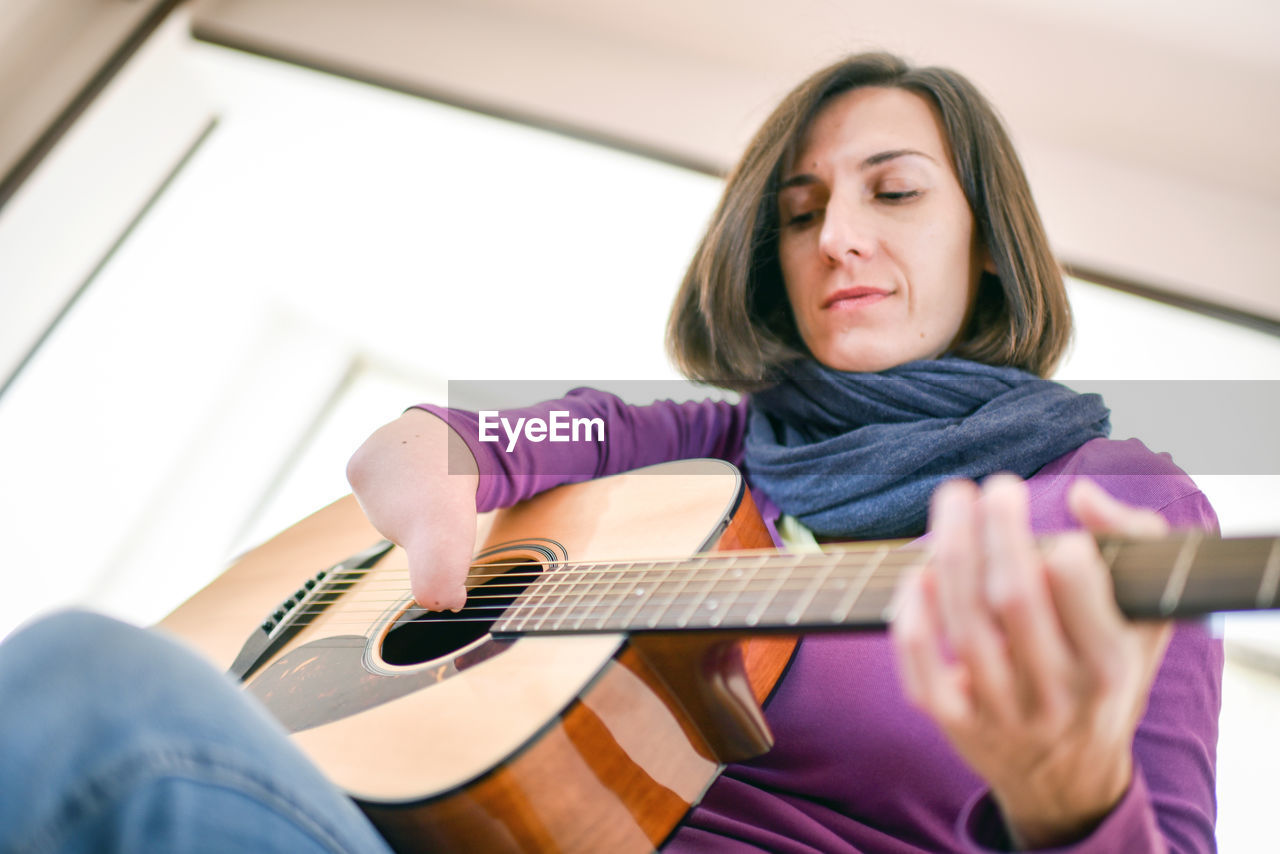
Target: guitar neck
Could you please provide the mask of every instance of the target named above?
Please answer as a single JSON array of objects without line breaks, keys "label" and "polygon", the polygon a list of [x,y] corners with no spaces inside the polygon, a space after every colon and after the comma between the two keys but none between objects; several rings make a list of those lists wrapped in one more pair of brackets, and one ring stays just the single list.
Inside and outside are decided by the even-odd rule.
[{"label": "guitar neck", "polygon": [[[554,566],[524,593],[491,630],[496,635],[693,630],[783,630],[802,631],[884,627],[890,619],[894,592],[903,577],[922,567],[928,556],[924,549],[874,543],[870,548],[814,554],[715,554],[680,560]],[[1118,607],[1131,618],[1187,617],[1222,611],[1280,608],[1280,537],[1218,538],[1195,531],[1184,531],[1156,540],[1099,539],[1100,552],[1110,570]]]}]

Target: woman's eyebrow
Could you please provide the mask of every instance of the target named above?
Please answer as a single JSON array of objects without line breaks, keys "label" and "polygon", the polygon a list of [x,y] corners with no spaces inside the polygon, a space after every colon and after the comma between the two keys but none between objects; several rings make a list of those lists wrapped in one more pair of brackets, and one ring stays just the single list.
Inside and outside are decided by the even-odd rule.
[{"label": "woman's eyebrow", "polygon": [[[933,157],[921,151],[913,149],[895,149],[875,153],[864,159],[858,166],[859,170],[865,170],[889,161],[906,156],[918,156],[937,163]],[[789,177],[780,184],[779,191],[794,187],[807,185],[819,182],[818,176],[808,173],[801,173]]]},{"label": "woman's eyebrow", "polygon": [[936,163],[937,161],[929,155],[921,151],[913,149],[897,149],[880,152],[872,155],[863,160],[859,166],[860,169],[866,169],[894,159],[906,156],[919,156]]},{"label": "woman's eyebrow", "polygon": [[819,179],[815,175],[808,173],[802,173],[793,176],[782,182],[778,188],[780,192],[793,188],[818,183]]}]

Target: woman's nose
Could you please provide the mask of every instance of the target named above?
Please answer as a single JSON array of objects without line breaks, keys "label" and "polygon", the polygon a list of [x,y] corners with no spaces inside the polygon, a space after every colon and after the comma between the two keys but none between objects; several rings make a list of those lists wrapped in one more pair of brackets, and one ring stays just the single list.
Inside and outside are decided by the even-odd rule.
[{"label": "woman's nose", "polygon": [[825,211],[819,238],[819,247],[828,263],[837,265],[845,262],[851,255],[863,259],[870,257],[874,244],[871,224],[868,212],[862,209],[856,200],[832,197]]}]

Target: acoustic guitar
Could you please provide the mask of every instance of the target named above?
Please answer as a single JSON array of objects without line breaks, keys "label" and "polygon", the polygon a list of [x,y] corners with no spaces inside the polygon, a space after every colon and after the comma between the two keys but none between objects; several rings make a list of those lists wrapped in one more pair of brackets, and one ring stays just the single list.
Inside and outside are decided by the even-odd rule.
[{"label": "acoustic guitar", "polygon": [[[802,556],[777,553],[736,468],[721,461],[692,459],[555,489],[514,507],[482,516],[467,604],[459,613],[423,612],[411,599],[405,554],[373,530],[351,495],[325,508],[248,553],[160,623],[228,670],[282,722],[297,744],[333,782],[348,791],[396,850],[406,852],[651,852],[662,844],[727,763],[760,755],[773,743],[760,705],[781,676],[800,632],[883,627],[899,579],[923,563],[924,552],[886,541]],[[1184,616],[1214,611],[1280,607],[1280,538],[1219,539],[1184,531],[1156,541],[1101,541],[1121,609],[1131,616]]]}]

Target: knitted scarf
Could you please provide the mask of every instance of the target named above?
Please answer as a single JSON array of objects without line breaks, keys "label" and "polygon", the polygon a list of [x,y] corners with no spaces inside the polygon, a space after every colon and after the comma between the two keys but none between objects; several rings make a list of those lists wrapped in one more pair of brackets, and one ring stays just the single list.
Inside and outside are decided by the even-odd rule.
[{"label": "knitted scarf", "polygon": [[781,383],[751,397],[744,465],[748,475],[780,508],[820,536],[844,538],[893,538],[919,535],[925,528],[930,494],[945,479],[957,477],[976,479],[1002,470],[1026,477],[1090,439],[1109,435],[1109,411],[1098,394],[1079,394],[1064,386],[1012,367],[994,367],[954,357],[910,362],[879,373],[849,373],[829,369],[810,359],[795,364]]}]

